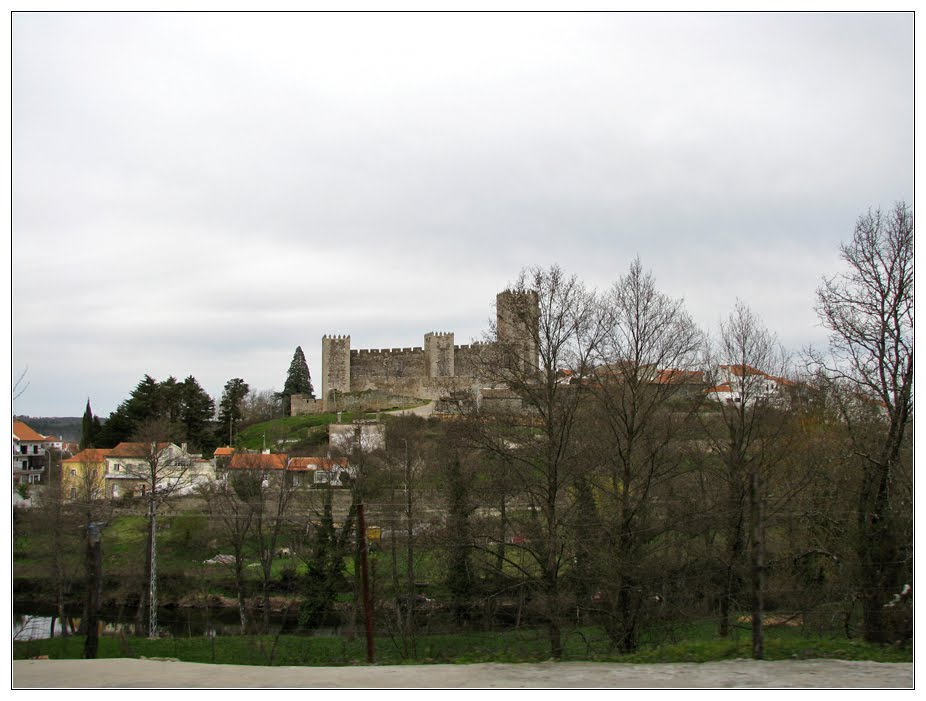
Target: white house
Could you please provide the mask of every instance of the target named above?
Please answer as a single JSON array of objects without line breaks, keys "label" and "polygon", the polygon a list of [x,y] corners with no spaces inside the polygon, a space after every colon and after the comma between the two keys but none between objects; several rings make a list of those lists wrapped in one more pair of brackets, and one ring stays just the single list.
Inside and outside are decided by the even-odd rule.
[{"label": "white house", "polygon": [[194,467],[195,457],[186,452],[186,446],[181,447],[171,443],[164,442],[153,444],[138,442],[121,442],[106,455],[105,492],[107,497],[116,498],[127,496],[145,496],[152,485],[152,463],[155,463],[157,473],[154,479],[158,491],[175,491],[180,494],[190,489],[193,481],[197,476],[197,471]]}]

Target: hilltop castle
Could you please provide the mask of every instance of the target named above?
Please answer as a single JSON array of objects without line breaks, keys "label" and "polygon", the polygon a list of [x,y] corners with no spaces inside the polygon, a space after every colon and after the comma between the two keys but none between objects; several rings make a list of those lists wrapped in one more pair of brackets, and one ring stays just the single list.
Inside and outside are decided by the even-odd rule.
[{"label": "hilltop castle", "polygon": [[373,392],[398,397],[438,400],[463,391],[476,397],[491,379],[485,363],[494,345],[500,343],[517,347],[519,356],[536,360],[539,354],[536,343],[539,306],[537,293],[505,291],[496,296],[496,341],[488,344],[454,345],[454,333],[425,333],[423,347],[380,349],[352,349],[350,335],[325,335],[322,339],[322,388],[320,400],[310,400],[297,395],[292,398],[292,414],[314,413],[348,407],[350,395]]}]

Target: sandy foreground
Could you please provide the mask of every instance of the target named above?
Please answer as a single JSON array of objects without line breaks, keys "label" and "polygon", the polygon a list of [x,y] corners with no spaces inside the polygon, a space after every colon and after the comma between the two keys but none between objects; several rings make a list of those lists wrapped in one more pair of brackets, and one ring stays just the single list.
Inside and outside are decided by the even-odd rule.
[{"label": "sandy foreground", "polygon": [[912,663],[855,662],[835,660],[775,661],[736,660],[698,664],[656,664],[570,663],[372,666],[338,667],[271,667],[199,664],[165,660],[105,659],[97,660],[22,660],[13,662],[13,688],[381,688],[798,688],[913,688],[914,680]]}]

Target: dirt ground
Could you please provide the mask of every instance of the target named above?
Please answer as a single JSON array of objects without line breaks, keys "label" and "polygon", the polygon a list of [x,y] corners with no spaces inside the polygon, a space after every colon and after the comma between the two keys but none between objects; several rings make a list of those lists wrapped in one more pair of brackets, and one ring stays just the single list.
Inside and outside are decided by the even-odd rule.
[{"label": "dirt ground", "polygon": [[30,660],[13,662],[13,688],[386,688],[567,688],[578,689],[601,688],[782,688],[815,689],[852,688],[914,688],[913,664],[909,663],[854,662],[834,660],[772,661],[735,660],[700,664],[655,664],[571,663],[324,667],[268,667],[200,664],[165,660],[106,659],[102,660]]}]

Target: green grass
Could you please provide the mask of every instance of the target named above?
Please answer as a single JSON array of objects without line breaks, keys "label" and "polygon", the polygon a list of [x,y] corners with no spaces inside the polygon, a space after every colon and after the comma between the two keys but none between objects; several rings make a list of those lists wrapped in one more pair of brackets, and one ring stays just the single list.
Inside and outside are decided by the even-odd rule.
[{"label": "green grass", "polygon": [[[329,666],[365,664],[365,638],[360,634],[352,638],[299,636],[295,635],[170,638],[151,640],[145,638],[104,636],[100,642],[99,657],[167,657],[192,662],[259,665]],[[398,642],[386,637],[376,639],[376,663],[381,664],[407,664],[501,662],[512,663],[544,661],[549,658],[545,628],[524,628],[505,632],[481,632],[420,636],[416,640],[417,656],[403,657]],[[635,663],[705,662],[751,657],[751,645],[748,633],[729,638],[693,638],[656,646],[642,645],[640,651],[631,655],[620,655],[610,651],[602,631],[594,627],[564,631],[564,661],[599,661]],[[912,647],[882,647],[836,637],[806,636],[796,630],[771,629],[767,633],[765,660],[824,658],[886,662],[912,662]],[[84,638],[72,636],[53,640],[14,642],[14,660],[46,655],[53,659],[81,658]]]},{"label": "green grass", "polygon": [[[241,430],[237,442],[240,447],[254,450],[266,448],[283,451],[317,436],[327,438],[327,426],[337,421],[337,413],[324,413],[322,414],[284,417],[251,425]],[[341,422],[349,422],[361,416],[350,412],[343,412]]]}]

